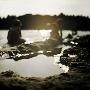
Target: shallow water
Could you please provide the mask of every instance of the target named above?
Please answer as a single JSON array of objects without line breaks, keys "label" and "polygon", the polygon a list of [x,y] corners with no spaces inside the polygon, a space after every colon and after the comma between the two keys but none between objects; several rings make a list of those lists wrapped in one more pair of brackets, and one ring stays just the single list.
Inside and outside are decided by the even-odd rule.
[{"label": "shallow water", "polygon": [[61,54],[59,54],[52,56],[49,57],[45,55],[41,54],[32,58],[28,59],[24,59],[17,61],[12,60],[14,59],[4,59],[9,56],[5,55],[4,55],[2,59],[0,61],[0,72],[7,71],[7,70],[11,70],[24,77],[43,77],[43,78],[45,77],[52,76],[56,74],[64,73],[68,72],[69,68],[70,67],[60,64],[60,63],[58,64],[60,57],[60,56],[63,52],[65,49],[70,48],[69,46],[65,47],[66,46],[61,46],[63,47],[62,50]]},{"label": "shallow water", "polygon": [[[57,62],[59,62],[60,57],[65,49],[70,48],[69,46],[65,47],[67,46],[62,46],[62,50],[61,53],[50,57],[46,56],[42,54],[39,55],[29,59],[24,59],[17,61],[12,60],[14,59],[7,59],[5,58],[9,56],[5,55],[1,58],[0,59],[0,72],[8,70],[12,70],[18,74],[24,77],[44,77],[51,76],[57,74],[63,73],[64,72],[68,72],[69,68],[69,67],[66,66],[61,64],[57,64]],[[43,41],[48,38],[49,38],[49,36],[50,30],[46,31],[46,30],[41,31],[35,30],[36,31],[32,30],[31,31],[29,30],[23,30],[22,33],[22,37],[26,39],[28,41],[25,43],[31,43],[37,41]],[[6,45],[7,41],[7,35],[8,31],[0,31],[0,45],[2,49],[5,48],[7,49],[7,43]],[[70,31],[63,31],[63,38],[64,38],[70,33],[72,32]],[[90,34],[90,32],[83,32],[79,31],[78,33],[79,35],[83,35]]]},{"label": "shallow water", "polygon": [[57,64],[55,62],[53,57],[48,57],[44,55],[38,55],[38,56],[28,59],[18,60],[20,61],[15,61],[11,59],[8,59],[0,61],[0,72],[4,71],[5,70],[12,70],[18,74],[25,77],[44,77],[51,76],[56,74],[60,74],[60,73],[64,72],[64,70],[59,68],[61,67]]}]

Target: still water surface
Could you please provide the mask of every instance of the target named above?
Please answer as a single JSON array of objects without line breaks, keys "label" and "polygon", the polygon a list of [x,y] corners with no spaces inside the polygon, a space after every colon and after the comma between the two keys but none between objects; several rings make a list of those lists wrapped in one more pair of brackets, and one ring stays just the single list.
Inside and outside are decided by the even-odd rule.
[{"label": "still water surface", "polygon": [[[6,56],[4,56],[1,58],[0,59],[0,72],[8,70],[12,70],[18,74],[24,77],[43,77],[52,76],[56,74],[61,74],[59,73],[67,72],[69,69],[69,67],[61,64],[57,64],[58,61],[59,63],[60,55],[60,54],[49,57],[42,54],[41,54],[37,56],[29,59],[24,59],[17,61],[12,60],[14,59],[5,59]],[[31,43],[37,41],[44,41],[44,40],[49,38],[49,36],[50,30],[46,31],[47,30],[22,30],[22,37],[26,39],[27,42],[25,43]],[[0,48],[5,47],[7,42],[7,35],[8,31],[6,30],[4,31],[0,31],[0,46],[1,46]],[[63,34],[63,38],[64,38],[70,33],[72,32],[70,31],[65,31],[64,29]],[[79,36],[80,35],[83,35],[90,34],[90,32],[84,32],[78,31]],[[65,47],[67,46],[62,46],[63,48],[62,47],[62,52],[60,53],[62,53],[64,49],[69,48],[70,48],[69,46]]]}]

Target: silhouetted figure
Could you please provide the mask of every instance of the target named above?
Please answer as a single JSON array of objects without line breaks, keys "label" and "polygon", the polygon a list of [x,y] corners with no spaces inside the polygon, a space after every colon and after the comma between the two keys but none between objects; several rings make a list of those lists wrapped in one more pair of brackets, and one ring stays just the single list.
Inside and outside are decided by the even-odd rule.
[{"label": "silhouetted figure", "polygon": [[12,25],[12,27],[10,27],[7,38],[8,42],[8,44],[13,45],[15,45],[20,44],[25,42],[25,40],[21,38],[21,24],[20,20],[16,19],[16,21],[15,19]]},{"label": "silhouetted figure", "polygon": [[[62,25],[58,24],[61,22],[58,20],[55,21],[50,24],[47,25],[49,25],[51,29],[50,36],[48,40],[46,40],[45,44],[47,44],[51,47],[54,47],[58,45],[58,44],[62,44]],[[59,34],[59,32],[60,32],[60,33]]]},{"label": "silhouetted figure", "polygon": [[[61,44],[62,42],[62,19],[59,19],[57,20],[53,23],[51,25],[52,31],[50,33],[50,39],[54,39],[60,41]],[[60,32],[60,33],[59,34],[59,32]]]},{"label": "silhouetted figure", "polygon": [[59,38],[59,29],[57,25],[57,23],[52,23],[51,26],[52,31],[50,33],[50,39],[54,39],[58,40]]}]

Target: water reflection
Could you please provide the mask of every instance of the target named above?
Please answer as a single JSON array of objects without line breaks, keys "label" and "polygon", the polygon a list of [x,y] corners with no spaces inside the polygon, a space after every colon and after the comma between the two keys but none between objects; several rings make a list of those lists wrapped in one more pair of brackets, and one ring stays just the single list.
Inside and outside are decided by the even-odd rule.
[{"label": "water reflection", "polygon": [[54,59],[56,64],[57,62],[60,67],[64,72],[64,73],[68,72],[69,68],[69,67],[64,65],[60,63],[60,56],[63,55],[63,51],[66,49],[70,48],[70,46],[64,46],[63,44],[62,49],[62,50],[60,54],[54,55]]},{"label": "water reflection", "polygon": [[65,66],[61,64],[57,64],[55,61],[54,57],[48,57],[42,54],[41,54],[37,56],[29,59],[24,59],[19,61],[15,61],[11,59],[8,59],[0,61],[0,72],[8,70],[12,70],[18,74],[25,77],[43,77],[52,76],[56,74],[60,74],[61,73],[69,71],[67,70],[69,69]]}]

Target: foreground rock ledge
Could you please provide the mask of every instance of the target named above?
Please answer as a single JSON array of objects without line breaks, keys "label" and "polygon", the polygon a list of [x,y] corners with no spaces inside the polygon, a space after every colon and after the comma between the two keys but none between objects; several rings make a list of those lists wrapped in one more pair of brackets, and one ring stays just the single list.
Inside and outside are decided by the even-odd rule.
[{"label": "foreground rock ledge", "polygon": [[82,89],[86,90],[84,89],[89,90],[90,88],[90,78],[89,80],[90,76],[90,73],[86,74],[87,73],[79,73],[75,72],[71,71],[73,72],[63,73],[59,75],[56,75],[51,77],[43,78],[38,78],[32,77],[28,78],[26,77],[22,77],[18,75],[17,75],[12,71],[5,71],[7,72],[2,72],[0,75],[0,89],[3,90],[18,90],[16,89],[21,90],[68,90],[66,89],[74,90],[72,89],[76,90],[80,90]]},{"label": "foreground rock ledge", "polygon": [[[74,60],[70,60],[67,64],[70,68],[69,72],[67,73],[63,73],[59,75],[52,76],[44,78],[38,78],[32,77],[28,78],[26,77],[22,77],[18,75],[16,75],[13,71],[9,71],[3,72],[0,74],[0,90],[18,90],[16,89],[21,90],[82,90],[82,89],[86,90],[90,90],[90,57],[89,59],[90,55],[90,35],[82,37],[81,37],[78,39],[74,39],[73,41],[74,43],[78,43],[78,45],[73,44],[73,45],[69,42],[72,42],[72,40],[67,43],[64,44],[69,45],[67,44],[71,45],[71,48],[67,50],[64,51],[64,53],[73,54],[73,55],[77,55],[77,58]],[[64,61],[63,64],[65,64]]]}]

